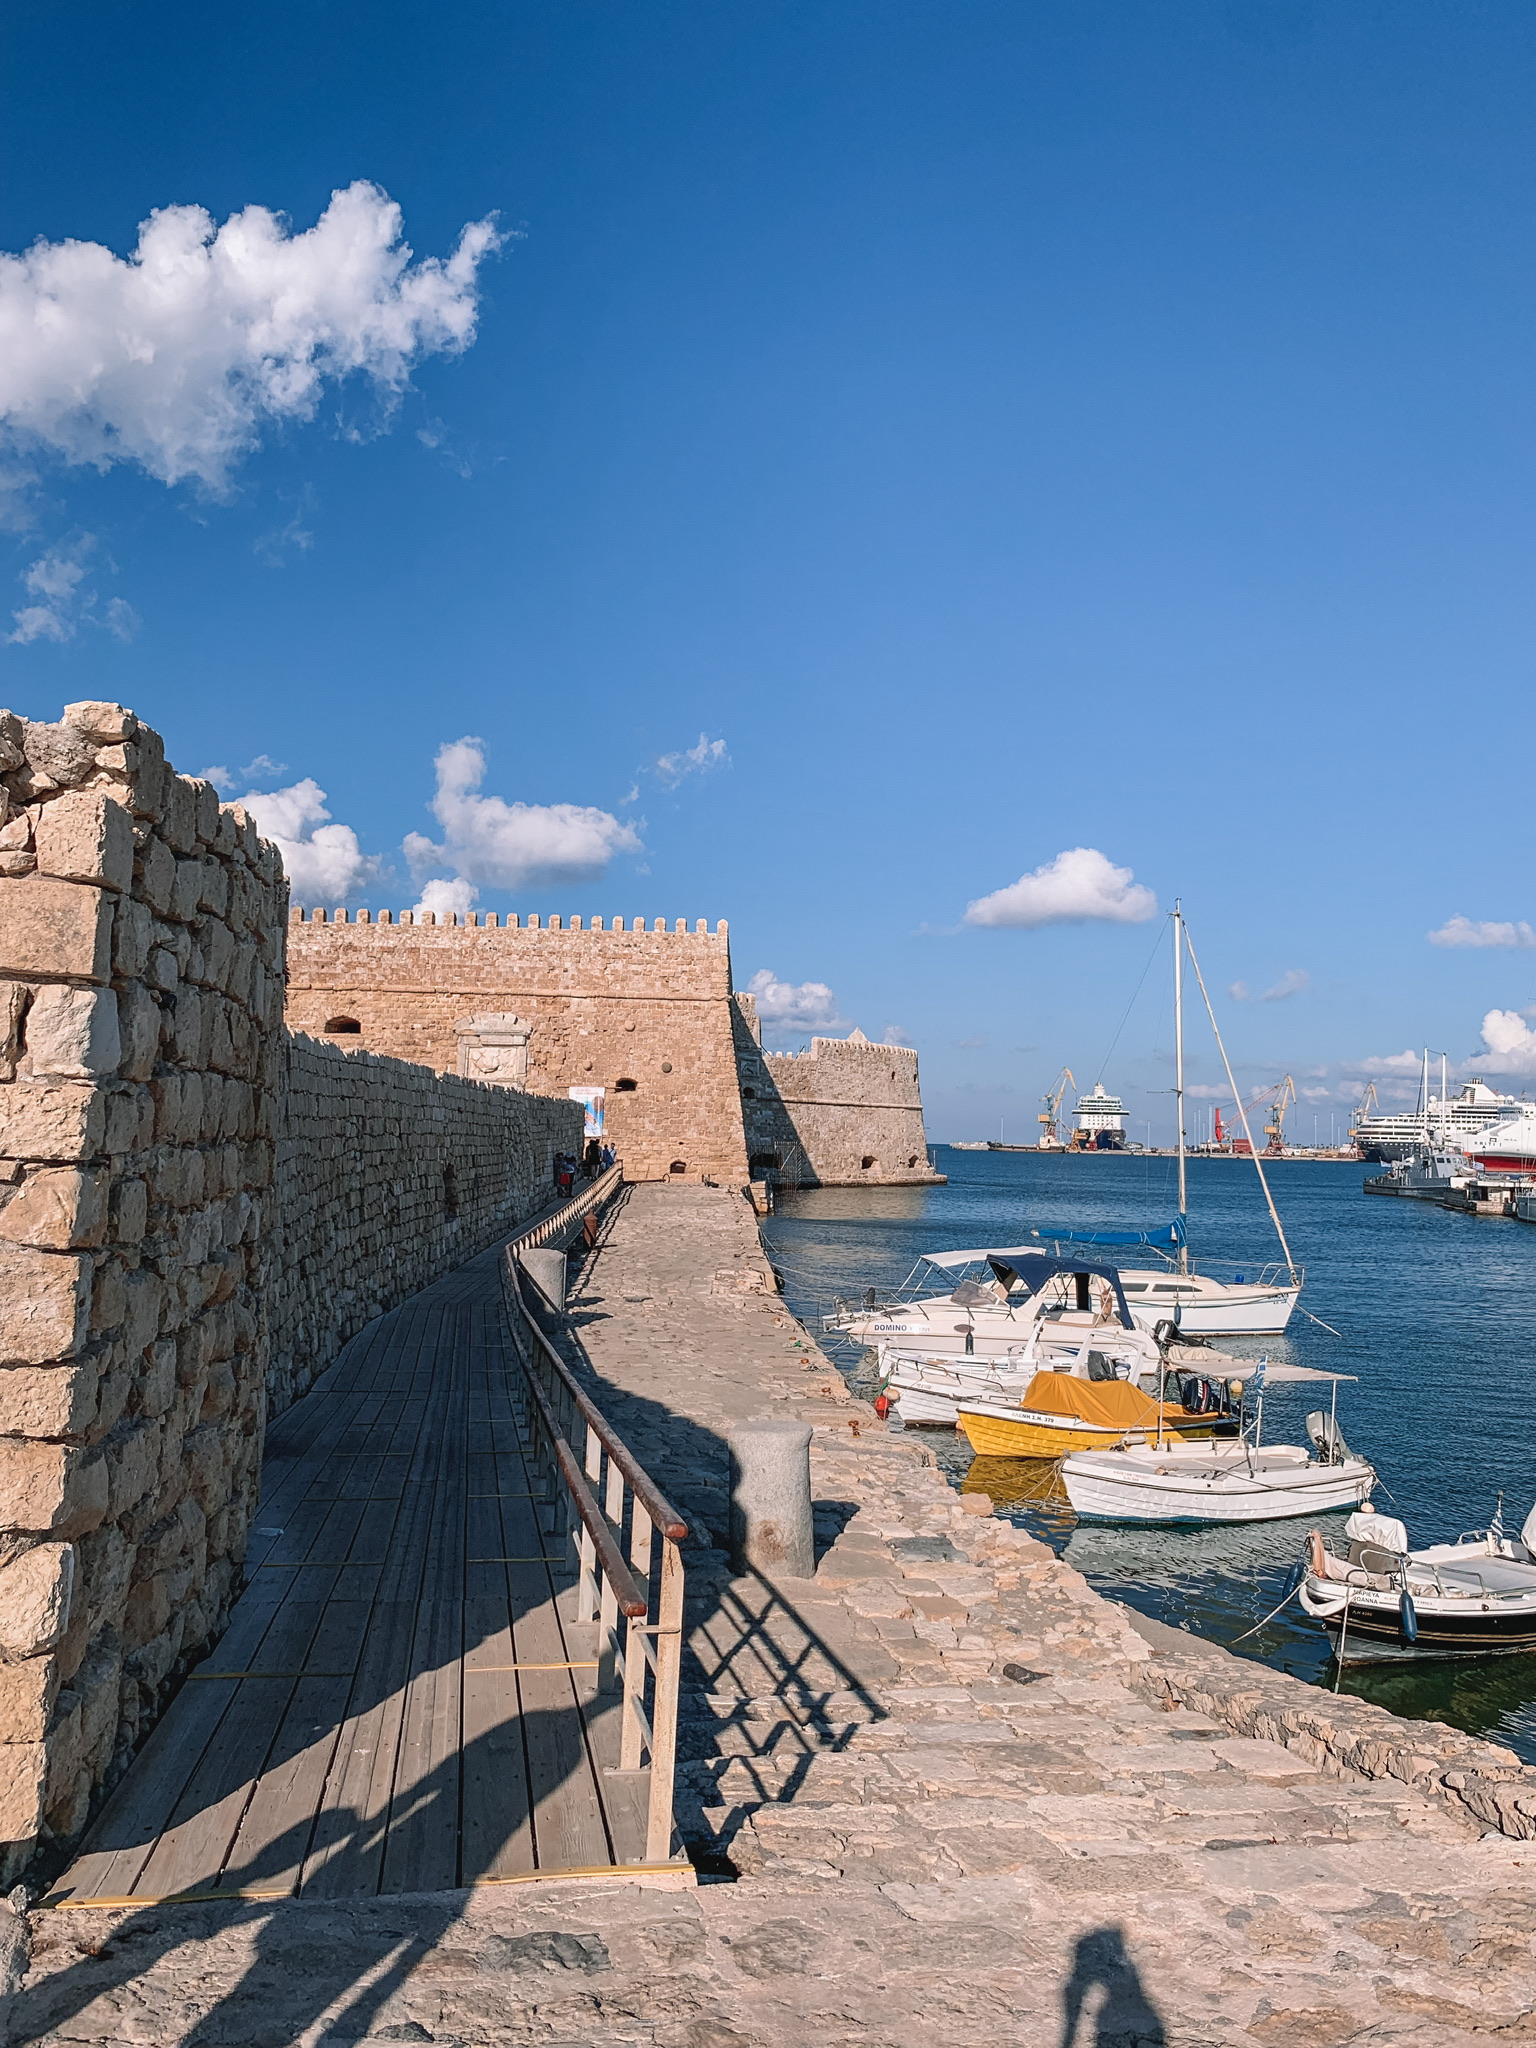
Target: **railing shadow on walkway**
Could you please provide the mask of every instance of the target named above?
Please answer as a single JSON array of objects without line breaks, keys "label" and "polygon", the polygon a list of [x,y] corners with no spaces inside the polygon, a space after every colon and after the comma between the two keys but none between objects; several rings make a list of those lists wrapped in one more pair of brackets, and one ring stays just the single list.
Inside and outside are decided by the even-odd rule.
[{"label": "railing shadow on walkway", "polygon": [[[463,1916],[474,1883],[492,1874],[505,1839],[460,1845],[460,1886],[450,1889],[426,1873],[417,1892],[290,1899],[288,1886],[260,1896],[278,1872],[297,1868],[321,1845],[334,1859],[355,1863],[383,1855],[390,1811],[366,1813],[354,1803],[303,1819],[222,1875],[229,1902],[149,1905],[116,1924],[99,1950],[16,1997],[7,2039],[20,2048],[45,2032],[61,2032],[93,2002],[119,1992],[168,1955],[254,1924],[255,1953],[236,1984],[166,2048],[283,2048],[320,2021],[327,2041],[366,2036],[419,1963]],[[683,1840],[702,1863],[706,1844],[724,1853],[755,1808],[744,1803],[706,1822],[698,1771],[722,1755],[713,1736],[767,1700],[782,1698],[787,1712],[757,1760],[776,1767],[755,1777],[763,1802],[793,1799],[817,1755],[840,1750],[885,1709],[788,1592],[753,1572],[730,1578],[718,1569],[693,1572],[683,1665],[684,1731],[678,1822]],[[1165,2036],[1116,1929],[1085,1936],[1063,1981],[1064,2048],[1078,2048],[1079,2021],[1095,1987],[1104,1989],[1097,2039],[1160,2043]],[[723,1478],[729,1467],[724,1438],[675,1409],[608,1385],[567,1324],[559,1334],[567,1357],[619,1417],[663,1426],[675,1445],[670,1463]],[[455,1749],[410,1789],[411,1818],[425,1836],[445,1814],[462,1830],[461,1788],[505,1777],[508,1763],[504,1730],[494,1730]],[[522,1717],[528,1744],[569,1744],[570,1715],[559,1712]],[[302,1941],[302,1915],[327,1914],[325,1945]],[[706,1526],[692,1532],[704,1556],[724,1546],[724,1531]],[[411,1658],[410,1675],[418,1679],[432,1669],[430,1646]],[[1122,2009],[1143,2031],[1103,2031]],[[290,1756],[296,1761],[305,1748],[295,1725]],[[777,1766],[785,1747],[795,1754],[787,1774]],[[740,1703],[721,1715],[722,1689]],[[398,1670],[377,1703],[399,1688]],[[189,1959],[185,1976],[195,1984],[198,1966]],[[710,1624],[724,1640],[709,1650]]]}]

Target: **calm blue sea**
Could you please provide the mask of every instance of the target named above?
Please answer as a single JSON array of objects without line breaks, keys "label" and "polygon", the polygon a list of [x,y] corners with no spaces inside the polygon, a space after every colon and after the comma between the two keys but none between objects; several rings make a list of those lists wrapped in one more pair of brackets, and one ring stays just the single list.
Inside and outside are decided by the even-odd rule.
[{"label": "calm blue sea", "polygon": [[[1359,1375],[1340,1395],[1339,1418],[1351,1447],[1372,1459],[1382,1479],[1377,1504],[1401,1514],[1416,1546],[1487,1525],[1502,1490],[1506,1526],[1517,1531],[1536,1499],[1536,1422],[1529,1384],[1536,1352],[1536,1227],[1363,1195],[1362,1179],[1379,1168],[1344,1162],[1280,1161],[1266,1167],[1295,1258],[1307,1269],[1302,1305],[1339,1335],[1297,1314],[1285,1339],[1221,1340],[1225,1348]],[[900,1283],[922,1251],[1019,1242],[1030,1226],[1139,1227],[1168,1222],[1176,1206],[1174,1161],[1162,1158],[975,1153],[935,1148],[949,1184],[929,1189],[819,1190],[786,1195],[764,1231],[793,1309],[813,1325],[835,1297]],[[1310,1522],[1285,1522],[1238,1530],[1137,1532],[1075,1526],[1070,1508],[1045,1494],[1049,1468],[1022,1461],[974,1460],[958,1432],[926,1432],[955,1484],[988,1492],[1002,1511],[1048,1540],[1102,1590],[1166,1621],[1229,1645],[1277,1604]],[[1343,1686],[1406,1713],[1490,1734],[1536,1762],[1536,1656],[1349,1673]],[[1278,1253],[1252,1164],[1225,1160],[1190,1161],[1190,1239],[1197,1265],[1222,1277],[1255,1272]],[[1321,1685],[1335,1679],[1325,1640],[1293,1606],[1238,1648]],[[1266,1404],[1266,1435],[1299,1442],[1304,1409],[1322,1405],[1316,1390],[1276,1389]],[[857,1382],[861,1354],[847,1347],[839,1361]]]}]

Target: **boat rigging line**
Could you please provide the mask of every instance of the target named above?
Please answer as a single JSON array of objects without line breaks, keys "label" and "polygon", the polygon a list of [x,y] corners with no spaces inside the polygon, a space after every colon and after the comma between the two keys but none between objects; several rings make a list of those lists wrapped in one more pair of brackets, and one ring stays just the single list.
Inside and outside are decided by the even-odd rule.
[{"label": "boat rigging line", "polygon": [[1257,1148],[1253,1141],[1246,1108],[1242,1101],[1192,942],[1187,922],[1176,912],[1190,960],[1223,1062],[1224,1067],[1268,1210],[1293,1280],[1297,1271]]}]

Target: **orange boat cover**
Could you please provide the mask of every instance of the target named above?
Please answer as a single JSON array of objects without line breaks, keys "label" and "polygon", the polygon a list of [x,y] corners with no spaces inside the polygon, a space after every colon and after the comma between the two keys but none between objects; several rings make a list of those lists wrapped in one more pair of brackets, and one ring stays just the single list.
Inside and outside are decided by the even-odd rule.
[{"label": "orange boat cover", "polygon": [[[1037,1372],[1020,1404],[1025,1409],[1115,1429],[1155,1430],[1158,1425],[1158,1402],[1128,1382],[1120,1380],[1091,1381],[1056,1372]],[[1181,1406],[1165,1404],[1162,1411],[1166,1427],[1185,1426],[1198,1419],[1187,1414]]]}]

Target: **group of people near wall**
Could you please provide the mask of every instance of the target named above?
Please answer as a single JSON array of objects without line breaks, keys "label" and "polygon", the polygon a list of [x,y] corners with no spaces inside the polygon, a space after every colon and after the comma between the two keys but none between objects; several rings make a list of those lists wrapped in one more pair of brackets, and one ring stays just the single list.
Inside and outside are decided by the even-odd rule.
[{"label": "group of people near wall", "polygon": [[594,1137],[587,1140],[580,1161],[572,1154],[557,1154],[555,1160],[555,1178],[559,1193],[568,1195],[571,1191],[578,1173],[589,1182],[616,1163],[615,1149]]}]

